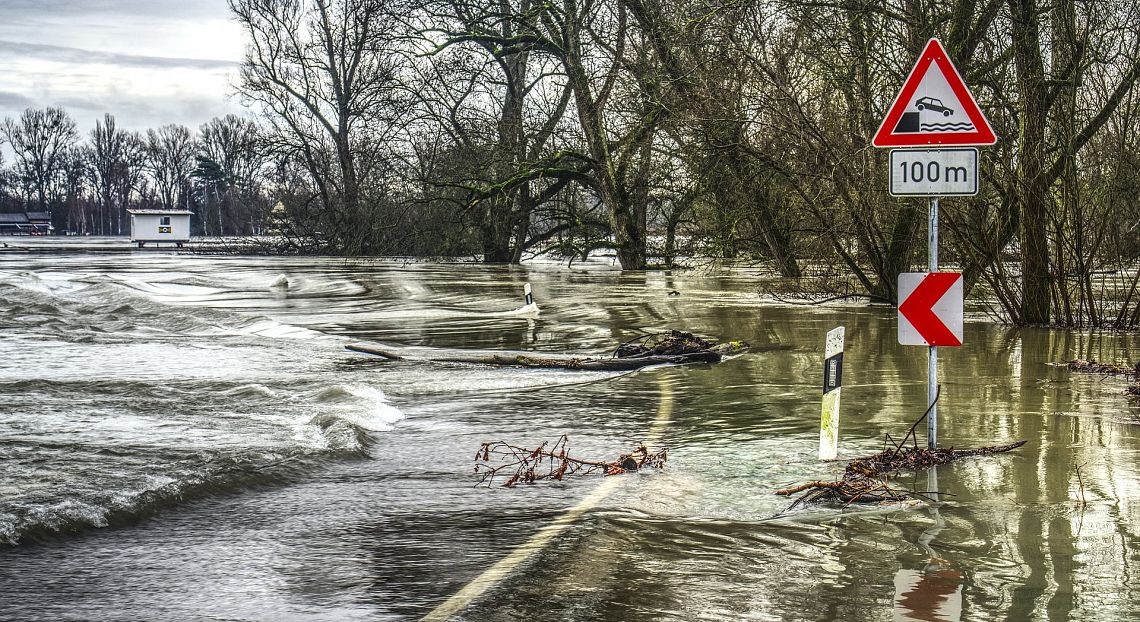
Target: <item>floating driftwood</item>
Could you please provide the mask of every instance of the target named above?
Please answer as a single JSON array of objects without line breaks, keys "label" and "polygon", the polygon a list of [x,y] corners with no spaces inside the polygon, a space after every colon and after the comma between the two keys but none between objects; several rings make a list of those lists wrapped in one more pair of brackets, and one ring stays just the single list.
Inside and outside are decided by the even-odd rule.
[{"label": "floating driftwood", "polygon": [[1093,360],[1074,359],[1066,363],[1069,369],[1076,372],[1097,374],[1111,376],[1124,375],[1133,377],[1133,383],[1125,388],[1124,393],[1129,396],[1140,397],[1140,362],[1132,367],[1097,362]]},{"label": "floating driftwood", "polygon": [[1140,376],[1140,362],[1131,367],[1099,362],[1092,360],[1074,359],[1067,362],[1067,365],[1070,370],[1082,373],[1091,373],[1105,375],[1127,375]]},{"label": "floating driftwood", "polygon": [[[984,456],[1007,452],[1022,446],[1028,441],[1022,440],[1006,444],[969,449],[937,448],[918,448],[916,428],[929,414],[933,404],[911,427],[900,443],[895,443],[888,434],[887,441],[893,446],[876,454],[852,460],[847,465],[841,479],[834,481],[814,481],[774,491],[778,495],[786,496],[802,494],[789,506],[789,510],[800,504],[815,501],[832,501],[846,504],[859,503],[887,503],[904,501],[916,498],[926,498],[927,492],[909,490],[891,486],[889,478],[901,472],[917,472],[937,465],[946,464],[963,457],[974,456]],[[933,403],[938,401],[939,390]],[[907,446],[908,441],[912,442],[912,446]]]},{"label": "floating driftwood", "polygon": [[532,484],[543,479],[559,481],[570,475],[600,473],[607,476],[635,471],[645,468],[663,468],[667,458],[667,450],[663,448],[652,454],[643,444],[628,454],[623,454],[613,461],[598,461],[576,458],[569,455],[569,436],[563,435],[550,448],[546,441],[536,448],[530,449],[500,441],[483,443],[476,454],[474,471],[481,476],[477,486],[484,485],[490,487],[495,477],[505,472],[512,473],[502,485],[510,488],[520,483]]},{"label": "floating driftwood", "polygon": [[670,364],[719,363],[724,357],[744,352],[750,347],[747,342],[737,341],[718,343],[701,339],[689,333],[671,331],[667,333],[644,336],[622,344],[611,354],[598,356],[527,352],[452,350],[392,346],[375,343],[352,343],[345,346],[348,350],[380,356],[389,360],[424,361],[535,368],[599,371],[627,371],[653,365]]}]

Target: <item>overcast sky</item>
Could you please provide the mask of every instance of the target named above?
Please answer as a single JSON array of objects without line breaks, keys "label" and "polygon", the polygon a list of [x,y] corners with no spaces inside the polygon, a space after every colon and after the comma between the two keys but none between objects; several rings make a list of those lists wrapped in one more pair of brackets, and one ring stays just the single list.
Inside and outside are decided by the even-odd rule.
[{"label": "overcast sky", "polygon": [[231,112],[244,113],[233,87],[244,44],[241,29],[230,19],[226,0],[0,0],[0,117],[17,116],[27,107],[63,106],[76,121],[84,137],[106,111],[114,114],[119,125],[131,129],[143,129],[177,122],[195,129],[210,118]]}]

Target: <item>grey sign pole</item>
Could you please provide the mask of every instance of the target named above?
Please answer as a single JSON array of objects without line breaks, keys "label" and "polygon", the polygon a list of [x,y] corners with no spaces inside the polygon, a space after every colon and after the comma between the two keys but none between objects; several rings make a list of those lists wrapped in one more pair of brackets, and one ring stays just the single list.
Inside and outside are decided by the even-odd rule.
[{"label": "grey sign pole", "polygon": [[[935,402],[938,391],[937,382],[937,346],[931,345],[928,349],[928,403],[929,413],[927,421],[928,441],[928,447],[933,450],[937,444],[937,406]],[[928,272],[938,272],[938,217],[939,199],[936,195],[931,200],[929,211],[928,228]]]}]

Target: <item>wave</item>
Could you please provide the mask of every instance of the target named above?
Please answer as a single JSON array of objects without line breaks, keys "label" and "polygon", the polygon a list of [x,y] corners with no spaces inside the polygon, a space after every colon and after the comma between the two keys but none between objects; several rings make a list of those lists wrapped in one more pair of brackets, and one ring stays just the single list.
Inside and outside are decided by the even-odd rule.
[{"label": "wave", "polygon": [[971,123],[966,122],[956,123],[921,123],[919,127],[921,131],[944,132],[951,132],[972,131],[976,127]]},{"label": "wave", "polygon": [[313,424],[324,427],[328,417],[336,418],[365,431],[374,432],[388,431],[393,428],[393,424],[405,418],[404,413],[389,403],[383,391],[372,386],[357,384],[346,385],[338,384],[316,391],[312,398],[316,403],[334,407],[326,412],[313,418]]},{"label": "wave", "polygon": [[[42,460],[45,453],[58,463],[58,476],[72,480],[58,497],[55,489],[6,492],[7,501],[0,501],[0,547],[82,533],[91,529],[130,525],[195,500],[277,486],[301,480],[323,466],[339,461],[366,459],[377,432],[388,430],[405,415],[389,403],[381,390],[364,385],[335,385],[302,394],[304,409],[318,412],[292,419],[295,433],[291,447],[235,447],[226,450],[180,449],[133,443],[96,446],[81,442],[54,443],[45,439],[4,442],[17,453],[0,451],[8,468],[16,472],[21,466],[7,461],[21,454],[32,461]],[[221,392],[231,397],[281,401],[281,393],[259,384],[246,384]],[[33,448],[38,457],[28,455]],[[67,477],[78,472],[81,477]]]},{"label": "wave", "polygon": [[195,471],[176,477],[151,475],[144,485],[112,491],[92,490],[69,494],[63,498],[51,501],[12,501],[0,503],[0,545],[14,546],[31,541],[41,541],[62,535],[75,535],[91,529],[131,525],[194,500],[236,493],[269,486],[277,486],[300,479],[323,459],[305,451],[256,455],[215,457],[204,462]]},{"label": "wave", "polygon": [[[302,480],[324,466],[342,461],[367,459],[379,433],[390,430],[404,415],[377,387],[351,383],[303,387],[192,381],[155,383],[143,381],[93,380],[48,381],[27,379],[0,383],[0,392],[42,404],[35,420],[38,432],[19,439],[0,440],[0,462],[13,478],[0,484],[0,545],[15,545],[112,526],[128,525],[196,499],[242,492]],[[106,412],[89,432],[72,432],[74,414],[57,408],[77,395],[93,397],[90,412]],[[147,416],[116,413],[118,401],[164,401],[172,406],[168,414],[158,410]],[[52,464],[52,477],[25,478],[21,475],[43,470],[43,463]],[[222,396],[216,411],[207,395]],[[196,402],[196,407],[183,409],[175,405]]]},{"label": "wave", "polygon": [[32,273],[0,273],[7,277],[0,285],[0,328],[24,328],[65,341],[83,341],[102,335],[123,339],[134,339],[162,334],[197,337],[209,337],[250,335],[275,339],[336,339],[323,332],[282,322],[265,316],[249,316],[211,307],[179,305],[176,297],[164,295],[161,288],[140,280],[99,274],[82,277],[72,275],[69,279],[58,276],[48,278]]},{"label": "wave", "polygon": [[271,389],[261,384],[246,384],[222,391],[222,394],[231,397],[241,399],[263,399],[265,398],[274,399],[280,396]]},{"label": "wave", "polygon": [[333,336],[314,330],[290,324],[283,323],[266,317],[256,317],[248,320],[236,330],[240,333],[278,339],[336,339]]}]

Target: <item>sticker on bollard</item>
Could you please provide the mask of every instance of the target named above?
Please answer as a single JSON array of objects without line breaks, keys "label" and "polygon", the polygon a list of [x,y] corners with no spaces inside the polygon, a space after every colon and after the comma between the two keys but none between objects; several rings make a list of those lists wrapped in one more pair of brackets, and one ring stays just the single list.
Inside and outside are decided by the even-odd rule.
[{"label": "sticker on bollard", "polygon": [[823,460],[835,460],[838,455],[839,413],[842,378],[842,368],[845,333],[844,327],[839,327],[827,333],[823,377],[823,389],[824,393],[822,401],[819,458]]}]

